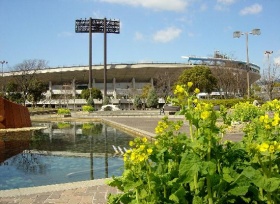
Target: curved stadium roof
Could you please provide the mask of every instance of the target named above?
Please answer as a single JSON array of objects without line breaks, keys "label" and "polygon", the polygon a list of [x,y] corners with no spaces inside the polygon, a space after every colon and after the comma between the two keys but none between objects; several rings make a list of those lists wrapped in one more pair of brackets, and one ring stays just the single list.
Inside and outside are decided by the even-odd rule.
[{"label": "curved stadium roof", "polygon": [[[208,58],[188,57],[188,63],[147,63],[125,64],[107,64],[107,82],[112,82],[115,77],[117,83],[120,82],[129,82],[134,78],[136,82],[150,82],[151,78],[155,77],[162,73],[167,73],[171,76],[177,77],[181,74],[184,69],[190,68],[196,65],[206,65],[210,67],[216,67],[217,65],[221,65],[234,69],[238,69],[241,71],[246,72],[246,62],[225,59],[215,58]],[[76,83],[83,84],[88,84],[89,66],[72,66],[70,67],[62,67],[42,69],[37,71],[38,77],[41,80],[47,82],[52,81],[52,84],[59,84],[68,83],[75,79]],[[104,81],[104,65],[92,65],[92,76],[96,83],[100,83]],[[256,81],[260,78],[260,68],[256,65],[250,63],[250,80],[252,83]],[[20,75],[22,72],[7,72],[3,74],[6,82],[15,75]]]}]

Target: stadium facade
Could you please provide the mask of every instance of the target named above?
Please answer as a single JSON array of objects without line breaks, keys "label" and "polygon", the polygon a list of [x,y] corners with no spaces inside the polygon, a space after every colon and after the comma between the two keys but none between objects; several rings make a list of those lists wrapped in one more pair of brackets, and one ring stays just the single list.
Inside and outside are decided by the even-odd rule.
[{"label": "stadium facade", "polygon": [[[191,56],[189,57],[182,57],[187,59],[187,63],[146,63],[124,64],[107,64],[107,96],[111,98],[111,103],[114,104],[119,105],[121,109],[131,109],[133,102],[133,95],[141,93],[144,86],[150,84],[154,87],[154,82],[156,77],[163,74],[168,75],[168,78],[178,78],[185,69],[191,68],[197,65],[206,65],[211,68],[220,67],[230,69],[246,74],[248,70],[251,84],[258,80],[260,77],[260,67],[254,64],[250,63],[250,70],[247,69],[246,62],[217,57],[210,58],[206,57],[197,57]],[[70,67],[63,67],[49,68],[36,71],[37,78],[42,81],[48,84],[48,91],[45,93],[46,99],[38,103],[39,106],[58,107],[67,107],[71,109],[79,109],[87,103],[84,99],[80,99],[79,95],[81,94],[82,90],[88,88],[89,74],[89,66],[72,66]],[[104,65],[92,65],[92,87],[100,89],[104,95]],[[6,83],[12,79],[15,75],[22,75],[22,72],[6,72],[2,74],[2,82]],[[94,102],[97,110],[102,104],[102,100],[95,99]],[[167,79],[166,83],[169,87],[173,85]],[[159,103],[164,103],[163,99],[159,99]]]}]

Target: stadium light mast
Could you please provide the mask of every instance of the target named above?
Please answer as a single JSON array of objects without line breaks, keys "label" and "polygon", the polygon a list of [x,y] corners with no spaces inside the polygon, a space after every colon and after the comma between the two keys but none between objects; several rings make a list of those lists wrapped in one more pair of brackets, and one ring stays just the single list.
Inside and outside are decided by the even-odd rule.
[{"label": "stadium light mast", "polygon": [[247,92],[248,90],[247,97],[249,100],[250,96],[250,81],[249,70],[250,72],[249,57],[248,42],[248,38],[249,34],[256,35],[260,35],[261,33],[260,29],[254,29],[250,32],[245,32],[237,31],[233,32],[233,37],[236,38],[240,38],[242,34],[243,35],[246,35],[246,61],[247,77]]},{"label": "stadium light mast", "polygon": [[89,18],[88,20],[86,19],[79,19],[75,21],[75,32],[78,33],[89,33],[89,87],[91,90],[92,86],[92,33],[104,33],[104,97],[108,96],[107,95],[107,33],[119,34],[120,32],[120,21],[118,20],[107,20],[106,18],[102,19],[95,19]]}]

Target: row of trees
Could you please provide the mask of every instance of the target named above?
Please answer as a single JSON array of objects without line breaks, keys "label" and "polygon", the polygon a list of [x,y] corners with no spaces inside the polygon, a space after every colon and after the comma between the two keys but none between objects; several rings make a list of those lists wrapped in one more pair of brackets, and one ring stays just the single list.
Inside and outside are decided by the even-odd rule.
[{"label": "row of trees", "polygon": [[[157,106],[158,97],[166,100],[167,97],[172,95],[173,86],[179,84],[185,84],[189,81],[193,81],[195,87],[199,88],[203,92],[222,91],[226,94],[225,97],[229,97],[226,93],[231,93],[243,96],[247,93],[247,87],[246,74],[240,71],[240,66],[232,63],[225,66],[218,66],[210,68],[206,66],[196,66],[192,68],[184,70],[182,74],[178,77],[169,73],[162,73],[154,77],[154,85],[153,87],[149,84],[143,87],[141,95],[137,95],[129,96],[134,98],[134,106],[139,109],[142,105],[143,100],[148,108]],[[14,71],[17,71],[17,75],[15,74],[12,80],[7,83],[5,87],[5,97],[18,103],[23,103],[27,100],[34,104],[44,98],[43,92],[46,92],[48,85],[37,78],[37,74],[39,70],[44,69],[49,66],[45,60],[26,60],[14,67]],[[263,73],[262,79],[259,81],[266,87],[269,99],[272,99],[272,93],[273,89],[276,85],[277,75],[277,65],[270,66],[270,63],[267,70],[268,71]],[[93,88],[91,91],[87,89],[82,92],[81,98],[87,99],[89,103],[93,101],[92,99],[102,99],[102,94],[99,89]],[[109,100],[108,99],[104,99],[105,102]]]},{"label": "row of trees", "polygon": [[[36,75],[39,70],[44,69],[48,66],[46,61],[44,60],[26,60],[19,64],[18,64],[14,67],[14,71],[21,74],[14,74],[12,80],[7,83],[5,87],[4,92],[1,93],[3,97],[15,102],[25,104],[26,100],[30,101],[34,104],[38,101],[39,101],[44,98],[43,94],[47,89],[47,85],[38,79]],[[2,86],[4,86],[3,83]]]}]

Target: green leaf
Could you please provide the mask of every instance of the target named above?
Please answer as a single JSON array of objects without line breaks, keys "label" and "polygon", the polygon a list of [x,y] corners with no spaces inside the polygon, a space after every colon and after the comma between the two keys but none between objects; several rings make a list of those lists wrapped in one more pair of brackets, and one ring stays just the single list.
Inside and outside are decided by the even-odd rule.
[{"label": "green leaf", "polygon": [[280,179],[275,177],[271,178],[265,180],[264,189],[265,190],[269,192],[272,192],[278,189],[279,189],[280,183]]},{"label": "green leaf", "polygon": [[169,196],[169,198],[170,200],[175,202],[176,203],[183,203],[181,202],[185,201],[185,197],[186,193],[184,188],[181,186],[180,186],[178,190],[174,193]]},{"label": "green leaf", "polygon": [[230,168],[226,167],[224,167],[222,171],[223,171],[223,178],[226,182],[230,183],[234,181],[234,179],[231,175],[231,173]]},{"label": "green leaf", "polygon": [[191,153],[185,153],[182,158],[179,168],[179,177],[180,175],[183,179],[185,183],[186,182],[188,183],[192,181],[194,176],[199,170],[201,167],[201,161],[199,157],[195,154]]},{"label": "green leaf", "polygon": [[202,162],[202,174],[207,175],[212,175],[216,173],[216,164],[212,161],[206,161]]},{"label": "green leaf", "polygon": [[239,196],[244,195],[248,192],[249,186],[237,186],[233,188],[228,191],[228,193],[232,195]]},{"label": "green leaf", "polygon": [[194,196],[193,201],[192,203],[195,204],[203,204],[203,199],[202,198],[198,196]]}]

